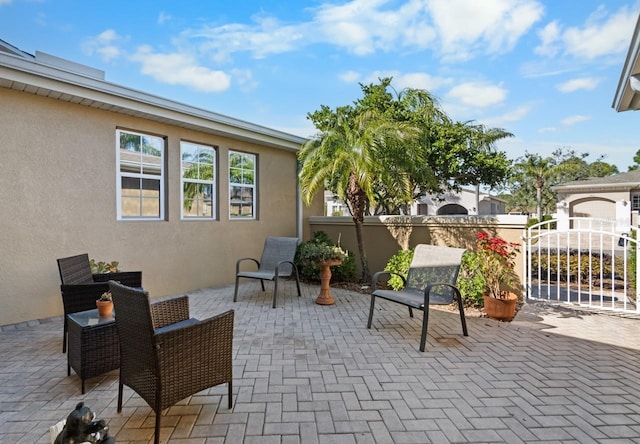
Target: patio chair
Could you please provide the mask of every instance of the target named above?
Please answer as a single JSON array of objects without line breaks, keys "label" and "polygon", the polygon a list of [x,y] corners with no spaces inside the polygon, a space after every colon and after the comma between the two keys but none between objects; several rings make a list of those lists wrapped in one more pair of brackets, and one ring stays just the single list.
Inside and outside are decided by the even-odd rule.
[{"label": "patio chair", "polygon": [[[234,296],[233,302],[237,302],[239,278],[244,278],[259,279],[261,283],[262,291],[265,291],[264,280],[274,281],[273,302],[272,307],[276,309],[276,302],[278,287],[278,282],[281,277],[288,277],[293,274],[296,282],[298,298],[301,294],[297,267],[294,262],[298,240],[297,238],[289,237],[267,237],[264,246],[260,261],[253,258],[242,258],[237,260],[236,265],[236,276]],[[258,267],[258,271],[240,271],[241,263],[245,261],[253,261]]]},{"label": "patio chair", "polygon": [[224,383],[228,383],[228,408],[232,409],[232,349],[234,318],[234,311],[230,310],[205,320],[190,319],[188,295],[161,301],[151,304],[147,292],[131,288],[111,281],[109,285],[115,305],[116,321],[120,345],[120,367],[117,412],[121,414],[123,401],[123,385],[129,386],[155,411],[155,443],[159,444],[162,411],[183,399],[211,387]]},{"label": "patio chair", "polygon": [[108,280],[114,280],[131,287],[142,288],[142,271],[129,271],[92,274],[88,254],[79,255],[57,259],[58,266],[61,282],[61,290],[64,312],[63,343],[63,353],[66,353],[68,328],[67,315],[69,314],[96,308],[96,300],[109,289]]},{"label": "patio chair", "polygon": [[[429,304],[444,305],[451,304],[456,295],[464,337],[468,334],[461,295],[459,290],[455,285],[461,265],[462,256],[465,249],[420,244],[416,246],[411,264],[406,278],[388,271],[383,271],[375,273],[372,278],[372,289],[369,315],[367,326],[370,330],[375,309],[375,299],[379,298],[407,306],[409,310],[409,315],[413,318],[413,309],[423,310],[422,330],[420,342],[420,351],[424,352],[426,342],[429,311]],[[404,288],[400,291],[377,288],[380,278],[389,277],[393,274],[400,276],[404,283]]]}]

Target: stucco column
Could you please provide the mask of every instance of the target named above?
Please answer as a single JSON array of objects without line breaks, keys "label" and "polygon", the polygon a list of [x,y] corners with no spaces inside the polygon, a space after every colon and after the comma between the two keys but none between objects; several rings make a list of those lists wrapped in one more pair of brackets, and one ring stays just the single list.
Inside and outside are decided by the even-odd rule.
[{"label": "stucco column", "polygon": [[557,224],[557,231],[568,231],[570,227],[569,218],[570,217],[569,212],[569,205],[564,199],[556,204]]},{"label": "stucco column", "polygon": [[630,202],[624,199],[616,202],[615,205],[616,231],[627,231],[631,223],[631,215]]}]

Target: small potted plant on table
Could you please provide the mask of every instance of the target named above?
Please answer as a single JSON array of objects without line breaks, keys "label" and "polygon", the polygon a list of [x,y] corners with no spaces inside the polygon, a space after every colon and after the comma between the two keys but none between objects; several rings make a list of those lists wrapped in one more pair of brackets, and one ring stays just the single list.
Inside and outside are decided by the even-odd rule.
[{"label": "small potted plant on table", "polygon": [[104,292],[96,302],[97,307],[99,316],[103,317],[110,316],[113,311],[113,302],[111,293],[108,291]]}]

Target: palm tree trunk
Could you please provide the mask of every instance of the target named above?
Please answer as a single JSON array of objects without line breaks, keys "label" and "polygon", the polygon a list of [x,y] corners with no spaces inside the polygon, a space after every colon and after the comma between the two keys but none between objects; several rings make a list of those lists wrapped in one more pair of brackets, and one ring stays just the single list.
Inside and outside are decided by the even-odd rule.
[{"label": "palm tree trunk", "polygon": [[351,172],[349,179],[349,183],[347,191],[347,199],[351,208],[352,218],[354,222],[356,231],[356,236],[362,269],[361,280],[364,283],[368,282],[370,278],[370,274],[368,266],[368,262],[362,233],[362,228],[364,221],[364,215],[369,202],[366,194],[359,185],[355,173]]},{"label": "palm tree trunk", "polygon": [[370,279],[370,274],[368,266],[368,261],[362,235],[363,222],[359,221],[355,218],[354,219],[355,226],[356,232],[356,237],[358,246],[358,250],[360,255],[362,272],[361,277],[361,283],[368,283]]},{"label": "palm tree trunk", "polygon": [[542,222],[542,187],[540,187],[536,186],[536,194],[537,210],[537,214],[538,222]]}]

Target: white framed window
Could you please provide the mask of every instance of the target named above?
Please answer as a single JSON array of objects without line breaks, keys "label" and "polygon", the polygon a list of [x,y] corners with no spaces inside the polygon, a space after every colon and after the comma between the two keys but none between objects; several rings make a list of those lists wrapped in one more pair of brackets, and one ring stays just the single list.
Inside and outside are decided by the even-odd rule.
[{"label": "white framed window", "polygon": [[638,211],[636,210],[640,210],[640,194],[632,194],[631,197],[631,210]]},{"label": "white framed window", "polygon": [[181,179],[182,185],[181,189],[182,213],[182,219],[212,219],[216,217],[215,211],[216,181],[216,147],[181,141]]},{"label": "white framed window", "polygon": [[165,140],[161,137],[117,129],[116,133],[117,189],[117,220],[164,220],[165,206],[165,169],[164,164]]},{"label": "white framed window", "polygon": [[229,154],[229,215],[231,219],[255,219],[256,199],[256,156],[252,154],[230,151]]}]

